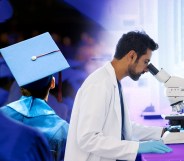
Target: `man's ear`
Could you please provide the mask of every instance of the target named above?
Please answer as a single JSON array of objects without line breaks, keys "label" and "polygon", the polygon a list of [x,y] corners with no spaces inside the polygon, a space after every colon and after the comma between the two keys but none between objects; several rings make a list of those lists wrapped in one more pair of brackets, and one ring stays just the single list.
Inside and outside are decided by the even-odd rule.
[{"label": "man's ear", "polygon": [[129,51],[128,55],[127,53],[128,59],[130,62],[135,62],[137,58],[137,54],[134,50],[130,50],[132,51]]},{"label": "man's ear", "polygon": [[53,89],[55,88],[55,77],[52,77],[51,84],[50,88]]}]

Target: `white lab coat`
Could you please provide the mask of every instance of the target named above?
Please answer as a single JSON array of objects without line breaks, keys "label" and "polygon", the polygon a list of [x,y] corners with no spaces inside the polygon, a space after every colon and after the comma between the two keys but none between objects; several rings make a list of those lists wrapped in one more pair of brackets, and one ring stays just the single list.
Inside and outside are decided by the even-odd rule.
[{"label": "white lab coat", "polygon": [[125,140],[121,140],[121,108],[118,87],[116,78],[114,70],[110,62],[103,67],[99,69],[88,77],[78,91],[75,100],[72,113],[70,122],[64,161],[116,161],[117,159],[126,160],[135,160],[137,152],[139,146],[139,142],[131,139],[141,140],[156,139],[156,140],[160,139],[162,128],[160,127],[144,127],[130,122],[126,105],[124,105],[124,109],[125,113],[124,115],[125,119],[124,132]]}]

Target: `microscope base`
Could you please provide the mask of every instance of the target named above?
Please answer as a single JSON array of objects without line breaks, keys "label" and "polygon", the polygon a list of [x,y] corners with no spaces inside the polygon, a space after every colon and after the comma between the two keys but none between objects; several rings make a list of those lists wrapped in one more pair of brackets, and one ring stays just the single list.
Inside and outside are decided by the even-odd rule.
[{"label": "microscope base", "polygon": [[175,144],[184,143],[184,132],[183,131],[181,132],[172,132],[166,131],[162,137],[163,142],[166,144]]}]

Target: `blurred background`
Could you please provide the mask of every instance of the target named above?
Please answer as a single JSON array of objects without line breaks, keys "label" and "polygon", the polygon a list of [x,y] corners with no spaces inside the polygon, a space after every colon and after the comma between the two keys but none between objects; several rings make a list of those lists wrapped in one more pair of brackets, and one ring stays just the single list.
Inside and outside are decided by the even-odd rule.
[{"label": "blurred background", "polygon": [[[159,44],[159,49],[154,52],[151,62],[159,69],[164,68],[169,74],[182,77],[184,74],[184,45],[184,1],[180,0],[125,0],[95,0],[91,1],[81,0],[20,0],[16,1],[10,0],[0,0],[0,48],[19,42],[45,32],[49,32],[68,61],[71,67],[63,72],[63,103],[57,102],[57,91],[53,90],[49,99],[49,103],[60,116],[69,122],[74,98],[78,89],[86,77],[96,69],[104,64],[111,59],[114,54],[116,44],[122,34],[131,30],[143,30]],[[135,82],[128,78],[122,81],[123,89],[125,93],[125,97],[130,108],[132,121],[144,122],[141,116],[142,112],[149,111],[160,114],[166,114],[171,112],[171,108],[167,99],[164,94],[164,85],[159,82],[149,73],[141,77],[139,81]],[[19,98],[20,96],[19,90],[15,81],[2,58],[1,57],[0,68],[0,107]],[[57,74],[55,76],[57,81]]]}]

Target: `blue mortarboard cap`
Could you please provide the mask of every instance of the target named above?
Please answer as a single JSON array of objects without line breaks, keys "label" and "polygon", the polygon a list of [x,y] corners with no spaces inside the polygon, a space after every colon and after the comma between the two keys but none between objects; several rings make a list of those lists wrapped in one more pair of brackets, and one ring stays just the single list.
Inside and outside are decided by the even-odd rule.
[{"label": "blue mortarboard cap", "polygon": [[7,47],[0,49],[0,51],[10,69],[16,80],[19,86],[23,86],[36,81],[53,74],[63,70],[69,67],[69,65],[58,47],[48,32],[42,34],[26,40]]}]

